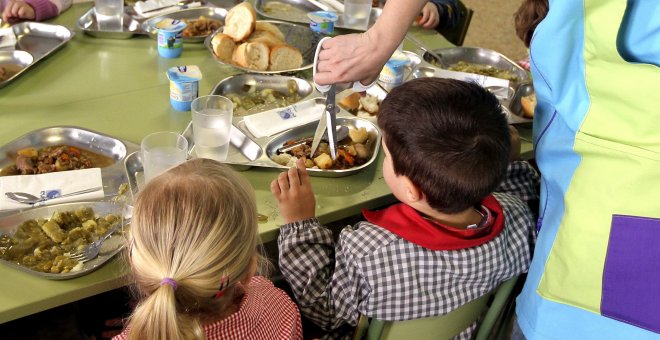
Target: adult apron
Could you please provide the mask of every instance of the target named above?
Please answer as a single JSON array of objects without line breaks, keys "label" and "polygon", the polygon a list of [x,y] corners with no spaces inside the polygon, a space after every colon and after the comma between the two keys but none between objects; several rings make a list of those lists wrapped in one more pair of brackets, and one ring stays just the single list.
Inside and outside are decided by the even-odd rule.
[{"label": "adult apron", "polygon": [[518,322],[526,337],[532,339],[633,339],[660,338],[660,68],[660,0],[549,0],[550,11],[535,31],[531,45],[531,66],[538,103],[534,125],[534,134],[536,157],[542,176],[539,234],[528,278],[517,302]]}]

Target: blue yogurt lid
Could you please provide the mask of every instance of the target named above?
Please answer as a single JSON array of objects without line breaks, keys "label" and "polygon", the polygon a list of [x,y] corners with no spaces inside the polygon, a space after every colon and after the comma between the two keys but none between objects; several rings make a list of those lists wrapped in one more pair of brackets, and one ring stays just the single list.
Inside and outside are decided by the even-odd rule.
[{"label": "blue yogurt lid", "polygon": [[176,19],[175,19],[166,18],[161,20],[155,24],[155,27],[160,30],[176,32],[181,31],[188,25],[186,23],[180,20]]},{"label": "blue yogurt lid", "polygon": [[308,13],[308,17],[313,21],[318,23],[327,22],[334,22],[338,20],[338,17],[336,13],[327,11],[314,11],[316,12],[312,12]]},{"label": "blue yogurt lid", "polygon": [[194,65],[189,65],[187,66],[176,66],[168,69],[167,74],[169,80],[175,82],[187,82],[198,81],[203,78],[200,70],[198,66]]}]

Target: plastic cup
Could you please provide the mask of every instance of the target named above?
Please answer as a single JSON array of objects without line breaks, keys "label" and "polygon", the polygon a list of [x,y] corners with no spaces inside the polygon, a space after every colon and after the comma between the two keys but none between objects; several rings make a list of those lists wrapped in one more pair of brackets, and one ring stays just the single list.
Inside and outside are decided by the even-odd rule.
[{"label": "plastic cup", "polygon": [[170,168],[182,163],[186,161],[188,148],[188,142],[185,137],[175,132],[156,132],[144,137],[141,143],[141,153],[145,179],[146,182],[161,174]]},{"label": "plastic cup", "polygon": [[334,12],[320,11],[316,11],[307,14],[310,20],[310,27],[312,31],[324,34],[332,34],[334,31],[334,27],[335,23],[338,19],[338,16]]},{"label": "plastic cup", "polygon": [[181,55],[183,48],[183,31],[186,27],[186,23],[175,19],[164,19],[155,24],[158,31],[157,37],[158,51],[160,56],[166,58],[176,58]]},{"label": "plastic cup", "polygon": [[123,31],[124,0],[95,0],[95,11],[97,26],[100,31]]},{"label": "plastic cup", "polygon": [[367,30],[368,26],[371,12],[372,0],[345,0],[344,3],[345,7],[343,17],[344,24],[349,27],[354,28]]},{"label": "plastic cup", "polygon": [[191,106],[192,114],[193,137],[195,144],[195,153],[197,157],[213,159],[219,161],[224,161],[227,156],[229,147],[233,113],[233,102],[229,99],[223,96],[216,95],[200,96],[193,101]]},{"label": "plastic cup", "polygon": [[192,101],[198,97],[198,84],[202,76],[200,69],[194,65],[188,66],[178,66],[168,69],[167,74],[168,78],[170,81],[170,104],[175,110],[182,111],[190,111]]}]

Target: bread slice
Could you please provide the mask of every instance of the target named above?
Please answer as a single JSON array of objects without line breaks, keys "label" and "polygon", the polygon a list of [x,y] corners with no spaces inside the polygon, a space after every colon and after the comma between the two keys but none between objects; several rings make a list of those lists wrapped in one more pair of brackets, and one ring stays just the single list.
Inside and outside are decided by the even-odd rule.
[{"label": "bread slice", "polygon": [[296,48],[289,45],[278,45],[271,48],[270,53],[270,70],[274,71],[278,71],[295,69],[300,68],[303,62],[303,58],[301,52]]},{"label": "bread slice", "polygon": [[264,43],[256,42],[246,42],[239,45],[234,51],[232,59],[237,65],[248,68],[263,71],[268,69],[269,61],[269,48]]},{"label": "bread slice", "polygon": [[216,55],[216,57],[222,61],[231,62],[232,60],[233,53],[236,48],[236,44],[230,36],[220,33],[214,36],[211,42],[214,54]]},{"label": "bread slice", "polygon": [[255,30],[263,31],[267,31],[271,33],[276,36],[279,40],[284,41],[285,41],[285,36],[277,26],[271,23],[262,21],[257,21],[255,26]]},{"label": "bread slice", "polygon": [[521,97],[521,104],[523,111],[523,117],[532,119],[534,116],[535,107],[537,103],[536,97],[534,93],[530,94],[531,95]]},{"label": "bread slice", "polygon": [[285,44],[284,41],[275,36],[274,34],[268,31],[255,30],[246,41],[251,42],[261,42],[265,44],[270,48],[279,45]]},{"label": "bread slice", "polygon": [[244,2],[235,6],[229,10],[225,18],[225,25],[223,29],[223,33],[231,37],[236,42],[241,42],[248,38],[255,28],[256,22],[256,12],[253,6],[250,2]]}]

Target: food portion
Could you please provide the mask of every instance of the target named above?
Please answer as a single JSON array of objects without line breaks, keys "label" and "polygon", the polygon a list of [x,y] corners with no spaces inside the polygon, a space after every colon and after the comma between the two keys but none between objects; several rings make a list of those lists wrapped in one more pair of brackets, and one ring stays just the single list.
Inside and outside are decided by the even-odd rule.
[{"label": "food portion", "polygon": [[113,227],[122,221],[118,215],[109,214],[98,218],[92,208],[87,207],[72,211],[55,212],[49,219],[31,219],[20,224],[12,235],[5,234],[0,236],[0,258],[7,261],[21,265],[36,271],[48,273],[65,273],[79,271],[83,269],[83,263],[70,258],[72,254],[82,250],[88,245],[103,236]]},{"label": "food portion", "polygon": [[523,111],[523,117],[532,119],[534,116],[535,107],[537,103],[535,93],[529,94],[531,95],[521,97],[521,104]]},{"label": "food portion", "polygon": [[334,170],[349,169],[366,163],[371,155],[367,146],[371,141],[368,131],[363,127],[358,129],[354,128],[349,128],[349,136],[343,140],[338,142],[337,153],[337,159],[333,161],[330,154],[329,144],[325,142],[321,142],[314,155],[310,156],[311,146],[313,138],[308,138],[291,140],[284,143],[283,148],[289,146],[298,145],[285,152],[271,156],[271,159],[278,164],[289,167],[294,165],[299,158],[305,159],[305,166],[308,168],[314,168],[328,170]]},{"label": "food portion", "polygon": [[3,64],[1,65],[0,66],[0,82],[4,81],[10,78],[20,71],[23,67],[19,65],[15,64]]},{"label": "food portion", "polygon": [[187,25],[182,34],[185,37],[208,36],[223,25],[219,20],[211,19],[201,16],[198,19],[183,19],[182,21],[186,23]]},{"label": "food portion", "polygon": [[56,146],[50,146],[38,149],[33,147],[18,150],[15,159],[15,163],[5,168],[0,171],[0,176],[13,175],[24,175],[39,174],[62,171],[83,169],[108,166],[114,163],[113,159],[93,152],[66,145],[60,145]]},{"label": "food portion", "polygon": [[368,94],[363,95],[359,93],[355,92],[345,97],[338,103],[342,108],[356,116],[364,118],[376,116],[378,114],[379,110],[380,103],[379,99],[375,96]]},{"label": "food portion", "polygon": [[221,61],[231,63],[242,67],[260,71],[279,71],[296,69],[302,66],[303,58],[300,50],[286,43],[284,35],[277,26],[267,22],[256,22],[256,13],[252,5],[248,2],[244,2],[230,9],[226,17],[222,34],[216,34],[211,42],[214,55]]},{"label": "food portion", "polygon": [[268,88],[258,90],[255,86],[245,85],[242,92],[238,93],[229,93],[223,94],[234,103],[234,116],[242,116],[259,111],[263,111],[275,108],[284,107],[291,105],[301,100],[298,90],[298,83],[294,80],[287,81],[287,92],[285,93],[272,89]]}]

